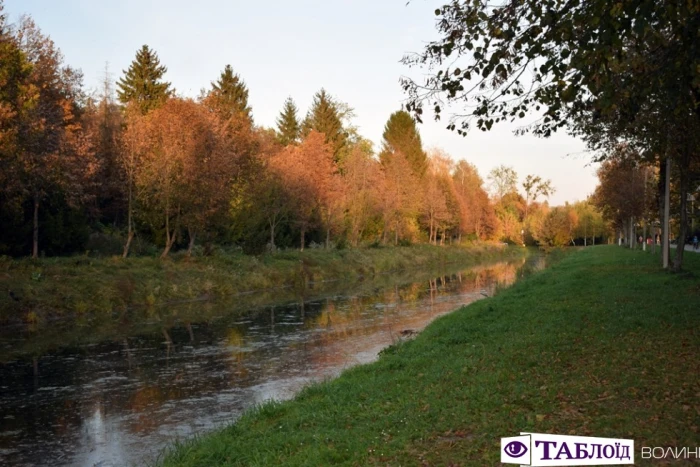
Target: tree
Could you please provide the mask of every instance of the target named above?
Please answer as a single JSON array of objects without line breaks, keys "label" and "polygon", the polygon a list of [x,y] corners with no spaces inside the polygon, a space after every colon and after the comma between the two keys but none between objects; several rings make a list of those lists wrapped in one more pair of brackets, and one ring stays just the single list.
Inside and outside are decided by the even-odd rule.
[{"label": "tree", "polygon": [[135,102],[130,102],[126,107],[124,115],[125,128],[118,154],[118,162],[124,178],[124,188],[127,204],[127,238],[123,250],[122,257],[126,258],[129,254],[131,244],[135,235],[134,222],[134,210],[136,183],[136,178],[145,158],[145,154],[148,149],[148,132],[146,127],[148,122]]},{"label": "tree", "polygon": [[573,204],[573,208],[577,215],[578,219],[578,224],[574,234],[575,238],[582,238],[584,246],[588,246],[588,239],[592,239],[592,244],[595,245],[595,240],[597,236],[606,236],[606,226],[601,213],[589,199]]},{"label": "tree", "polygon": [[214,111],[219,114],[222,120],[227,120],[238,114],[242,115],[252,123],[251,107],[249,107],[248,100],[249,91],[245,83],[238,74],[234,74],[231,65],[226,65],[219,78],[216,82],[211,83],[212,88],[209,92],[209,98],[207,102]]},{"label": "tree", "polygon": [[99,187],[94,185],[91,199],[94,203],[90,209],[93,218],[98,219],[105,224],[117,224],[124,211],[124,203],[127,193],[125,188],[124,173],[121,169],[119,155],[124,122],[123,113],[115,101],[114,95],[113,82],[106,66],[105,72],[99,94],[88,99],[83,111],[82,119],[85,130],[90,139],[97,165],[97,172],[94,178],[99,181]]},{"label": "tree", "polygon": [[420,184],[411,164],[402,153],[396,152],[386,157],[382,165],[380,184],[380,210],[382,214],[383,225],[382,240],[386,244],[388,234],[393,231],[394,235],[394,243],[398,244],[399,237],[407,236],[414,225],[420,204],[420,192],[414,188]]},{"label": "tree", "polygon": [[141,141],[142,161],[138,166],[136,181],[142,205],[148,212],[151,225],[157,230],[164,228],[165,244],[161,257],[166,257],[176,242],[182,225],[188,230],[191,251],[197,231],[204,231],[211,220],[222,214],[230,194],[230,181],[232,177],[231,158],[219,145],[222,138],[218,135],[210,114],[200,105],[189,99],[173,98],[151,113],[142,121],[146,131],[145,138]]},{"label": "tree", "polygon": [[292,98],[290,97],[285,101],[283,109],[277,119],[278,137],[279,142],[284,146],[297,143],[301,134],[301,126],[298,119],[297,112],[297,108]]},{"label": "tree", "polygon": [[171,83],[163,81],[163,76],[167,71],[167,67],[161,65],[157,53],[148,46],[144,44],[137,52],[135,57],[128,69],[123,71],[124,75],[117,83],[117,93],[119,101],[123,104],[134,102],[139,111],[144,115],[162,105],[174,93],[171,89]]},{"label": "tree", "polygon": [[531,175],[527,175],[522,184],[526,194],[525,203],[525,215],[526,217],[530,203],[535,201],[540,196],[547,198],[552,195],[555,191],[550,180],[543,181],[540,176]]},{"label": "tree", "polygon": [[425,173],[427,166],[427,156],[422,146],[422,141],[414,120],[409,113],[402,111],[397,111],[390,116],[384,128],[383,137],[382,150],[379,157],[383,164],[390,154],[401,152],[411,165],[413,171],[419,178]]},{"label": "tree", "polygon": [[360,145],[355,145],[344,163],[343,190],[345,197],[345,210],[347,219],[349,240],[353,246],[357,246],[369,228],[375,215],[378,210],[379,196],[378,188],[379,184],[379,165],[372,156],[371,147],[364,147]]},{"label": "tree", "polygon": [[[698,78],[700,37],[696,33],[700,25],[696,2],[647,2],[625,1],[616,3],[571,1],[521,2],[510,0],[498,5],[487,2],[456,0],[436,10],[441,39],[428,44],[422,54],[404,57],[405,64],[440,68],[422,84],[406,78],[401,81],[409,97],[407,108],[420,118],[425,103],[434,109],[436,118],[440,117],[444,101],[463,103],[468,110],[451,118],[447,128],[465,134],[473,123],[481,130],[490,130],[494,123],[525,117],[531,110],[541,115],[535,123],[523,129],[546,137],[563,126],[574,134],[583,137],[591,148],[609,150],[622,141],[632,145],[646,161],[672,158],[678,165],[681,236],[686,230],[686,195],[690,168],[700,152],[700,82]],[[684,250],[678,248],[673,269],[680,269]]]},{"label": "tree", "polygon": [[338,194],[337,173],[337,167],[333,160],[332,146],[326,142],[323,134],[312,130],[299,146],[287,146],[275,157],[271,159],[271,167],[280,176],[292,206],[292,217],[295,224],[300,230],[300,247],[303,252],[305,245],[305,234],[316,225],[317,216],[321,216],[326,223],[327,243],[330,239],[330,224],[337,205],[336,198]]},{"label": "tree", "polygon": [[541,245],[552,247],[562,247],[573,241],[573,233],[577,226],[578,220],[576,213],[570,206],[559,206],[551,209],[544,219],[540,230],[535,233],[535,237]]},{"label": "tree", "polygon": [[616,152],[608,157],[601,165],[597,172],[599,179],[599,184],[596,188],[592,198],[593,203],[600,209],[604,217],[609,220],[620,233],[626,232],[629,247],[633,247],[636,237],[634,230],[634,222],[644,214],[646,201],[645,192],[645,169],[639,165],[638,155],[623,144]]},{"label": "tree", "polygon": [[456,165],[453,174],[453,179],[458,201],[460,205],[460,216],[459,229],[460,235],[473,235],[477,238],[484,239],[491,238],[496,230],[496,220],[494,211],[487,194],[483,187],[483,182],[475,166],[461,159]]},{"label": "tree", "polygon": [[339,107],[333,98],[322,88],[314,97],[311,108],[308,113],[302,125],[302,136],[306,138],[312,129],[325,135],[325,142],[332,146],[335,162],[341,162],[340,157],[347,144],[348,135],[343,126]]},{"label": "tree", "polygon": [[[10,229],[10,218],[18,219],[16,223],[21,223],[23,219],[22,204],[23,198],[22,194],[23,188],[19,182],[19,175],[18,171],[21,166],[19,157],[19,136],[20,122],[26,120],[26,114],[33,106],[34,102],[33,98],[36,88],[31,87],[29,79],[33,67],[20,48],[16,38],[6,23],[6,18],[3,12],[4,6],[2,0],[0,0],[0,204],[3,216],[2,223],[6,226],[5,233]],[[9,240],[2,239],[9,243],[16,243]]]},{"label": "tree", "polygon": [[[601,114],[615,112],[620,100],[658,94],[660,90],[673,88],[677,103],[686,108],[690,99],[697,119],[700,115],[700,82],[696,79],[700,58],[696,52],[699,39],[695,32],[700,24],[695,3],[663,1],[642,5],[633,1],[619,2],[612,6],[604,2],[527,2],[507,1],[501,4],[456,0],[435,11],[441,39],[429,43],[422,53],[403,57],[405,65],[438,66],[438,72],[429,76],[422,85],[406,77],[402,81],[410,99],[408,108],[420,115],[424,103],[430,103],[439,118],[442,111],[439,100],[463,102],[470,110],[453,118],[448,127],[465,132],[474,118],[479,129],[490,129],[493,124],[507,119],[522,118],[531,110],[543,112],[543,118],[532,128],[540,134],[547,135],[571,122],[570,118],[592,105]],[[634,89],[634,96],[621,96],[619,79],[631,70],[638,79],[636,83],[625,82],[625,88]],[[654,54],[655,61],[642,56],[640,52]]]},{"label": "tree", "polygon": [[501,165],[491,170],[488,177],[490,181],[492,190],[495,196],[500,199],[507,194],[513,192],[517,192],[517,174],[513,168],[503,165]]},{"label": "tree", "polygon": [[432,149],[428,161],[428,169],[423,179],[423,193],[420,211],[428,227],[429,237],[429,243],[438,244],[438,233],[442,230],[441,244],[443,243],[447,230],[458,224],[459,212],[459,205],[457,201],[451,176],[452,168],[454,164],[448,154],[439,149]]},{"label": "tree", "polygon": [[51,39],[43,34],[30,17],[23,17],[16,31],[16,40],[23,54],[32,66],[27,79],[27,87],[31,96],[31,102],[21,113],[17,125],[16,142],[13,173],[17,176],[21,190],[20,195],[32,201],[33,209],[32,257],[38,257],[39,232],[39,212],[41,203],[51,192],[59,192],[68,204],[75,208],[85,194],[85,188],[96,169],[89,147],[89,143],[79,122],[79,110],[78,102],[81,98],[81,73],[63,64],[63,56]]}]

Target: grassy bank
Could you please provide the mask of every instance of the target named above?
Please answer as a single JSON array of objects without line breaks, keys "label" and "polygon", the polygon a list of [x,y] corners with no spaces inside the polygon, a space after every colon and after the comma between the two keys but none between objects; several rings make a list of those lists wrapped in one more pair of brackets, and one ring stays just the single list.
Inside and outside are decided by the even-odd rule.
[{"label": "grassy bank", "polygon": [[235,253],[221,253],[214,256],[189,258],[177,254],[165,260],[147,257],[127,258],[103,258],[77,257],[34,260],[0,258],[0,320],[5,322],[22,319],[29,322],[46,321],[54,317],[80,316],[115,312],[136,306],[153,306],[173,302],[228,297],[247,292],[286,287],[302,292],[320,282],[337,280],[349,281],[412,268],[433,267],[451,262],[469,264],[500,257],[511,257],[525,254],[522,249],[483,244],[466,247],[437,247],[426,245],[404,247],[325,251],[317,250],[279,252],[258,257]]},{"label": "grassy bank", "polygon": [[437,320],[414,340],[386,350],[376,363],[348,370],[338,379],[306,388],[293,402],[267,404],[246,414],[236,425],[175,448],[164,459],[164,465],[327,465],[337,463],[353,465],[496,465],[499,460],[499,438],[524,431],[635,438],[638,457],[641,446],[697,446],[700,426],[700,255],[688,255],[687,268],[693,272],[675,276],[659,271],[656,258],[647,253],[610,246],[589,248],[564,257],[559,263],[497,295]]}]

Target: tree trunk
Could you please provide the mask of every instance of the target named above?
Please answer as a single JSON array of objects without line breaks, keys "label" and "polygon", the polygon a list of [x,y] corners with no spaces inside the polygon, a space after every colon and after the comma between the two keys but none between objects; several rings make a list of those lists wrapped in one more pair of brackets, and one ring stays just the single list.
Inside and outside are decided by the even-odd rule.
[{"label": "tree trunk", "polygon": [[122,257],[125,258],[128,256],[131,242],[132,242],[134,235],[132,224],[132,189],[131,184],[129,184],[128,195],[128,231],[127,240],[125,244]]},{"label": "tree trunk", "polygon": [[196,231],[192,229],[188,226],[188,230],[189,242],[188,246],[187,255],[189,257],[191,257],[193,248],[195,243]]},{"label": "tree trunk", "polygon": [[665,174],[664,203],[662,237],[662,249],[663,247],[662,260],[663,268],[668,269],[669,265],[670,247],[669,242],[670,238],[670,234],[669,230],[670,226],[670,175],[672,162],[670,157],[667,157],[666,161]]},{"label": "tree trunk", "polygon": [[629,228],[628,233],[629,237],[628,246],[631,250],[633,247],[634,242],[633,223],[633,219],[631,216],[629,219]]},{"label": "tree trunk", "polygon": [[275,244],[275,222],[271,221],[269,221],[270,229],[270,240],[271,250],[274,251],[276,247]]},{"label": "tree trunk", "polygon": [[679,163],[679,177],[680,199],[680,225],[675,257],[673,263],[673,271],[677,272],[681,271],[682,267],[687,231],[688,218],[687,207],[687,199],[689,182],[688,171],[688,158],[687,147],[680,165]]},{"label": "tree trunk", "polygon": [[38,248],[39,226],[38,220],[39,206],[39,197],[38,193],[35,193],[34,196],[33,225],[33,237],[32,258],[38,258]]},{"label": "tree trunk", "polygon": [[330,249],[330,226],[327,227],[326,238],[326,245],[325,245],[327,250]]},{"label": "tree trunk", "polygon": [[165,258],[168,254],[175,242],[179,225],[179,217],[180,207],[178,206],[177,214],[176,219],[176,225],[171,235],[169,227],[169,213],[168,206],[166,203],[166,245],[164,250],[161,255],[161,258]]},{"label": "tree trunk", "polygon": [[302,228],[300,234],[300,251],[304,251],[305,237],[305,230],[306,229]]}]

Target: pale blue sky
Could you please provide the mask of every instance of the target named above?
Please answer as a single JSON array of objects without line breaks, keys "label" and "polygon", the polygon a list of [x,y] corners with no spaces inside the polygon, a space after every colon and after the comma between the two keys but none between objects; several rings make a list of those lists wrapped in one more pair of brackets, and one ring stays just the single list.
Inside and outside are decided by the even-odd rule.
[{"label": "pale blue sky", "polygon": [[[230,64],[248,84],[253,115],[257,124],[272,127],[285,99],[291,95],[304,116],[315,92],[322,87],[355,109],[360,132],[379,146],[384,125],[389,115],[400,107],[404,95],[398,82],[401,75],[419,76],[420,71],[408,69],[398,62],[405,53],[420,51],[423,44],[436,37],[433,11],[445,1],[414,0],[408,6],[404,0],[272,0],[265,2],[230,0],[120,0],[4,0],[11,22],[24,13],[31,15],[45,34],[49,34],[63,52],[67,63],[83,70],[85,88],[97,88],[101,79],[106,61],[116,80],[130,63],[139,47],[145,43],[157,51],[162,63],[168,67],[167,77],[181,94],[193,97],[217,77],[226,64]],[[493,167],[502,164],[513,166],[522,180],[529,172],[551,179],[558,192],[549,200],[553,204],[583,199],[594,190],[597,180],[582,143],[563,134],[547,139],[512,135],[513,126],[497,126],[489,133],[475,132],[464,138],[446,130],[443,123],[428,121],[419,127],[426,147],[440,146],[457,159],[463,158],[475,164],[484,179]]]}]

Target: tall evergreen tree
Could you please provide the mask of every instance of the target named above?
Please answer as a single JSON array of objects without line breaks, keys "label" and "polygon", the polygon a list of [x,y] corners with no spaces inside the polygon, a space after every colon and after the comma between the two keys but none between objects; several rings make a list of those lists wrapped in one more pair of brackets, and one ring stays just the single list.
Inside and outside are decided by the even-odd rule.
[{"label": "tall evergreen tree", "polygon": [[133,101],[144,115],[163,104],[173,93],[171,89],[171,83],[162,80],[163,76],[167,71],[167,67],[161,64],[156,52],[144,44],[141,49],[137,51],[135,60],[131,64],[128,70],[124,70],[124,77],[117,82],[117,92],[120,103],[125,104]]},{"label": "tall evergreen tree", "polygon": [[305,138],[312,130],[325,134],[326,142],[332,146],[336,163],[347,144],[348,135],[343,126],[339,109],[337,104],[325,90],[321,89],[315,96],[311,107],[302,125],[302,134]]},{"label": "tall evergreen tree", "polygon": [[251,109],[248,104],[248,98],[249,92],[245,83],[238,74],[234,74],[231,65],[226,65],[219,78],[216,82],[212,82],[212,88],[209,94],[210,104],[213,109],[220,114],[223,119],[229,119],[238,113],[242,114],[252,122]]},{"label": "tall evergreen tree", "polygon": [[285,102],[282,110],[277,120],[278,134],[278,139],[281,144],[285,146],[296,143],[298,141],[301,134],[301,126],[297,114],[297,108],[292,98],[290,96]]},{"label": "tall evergreen tree", "polygon": [[392,114],[386,124],[383,135],[383,146],[380,155],[380,159],[384,165],[388,156],[396,152],[401,152],[410,163],[414,173],[418,176],[422,176],[427,167],[427,156],[423,149],[420,135],[417,129],[415,121],[410,114],[404,111],[397,111]]}]

